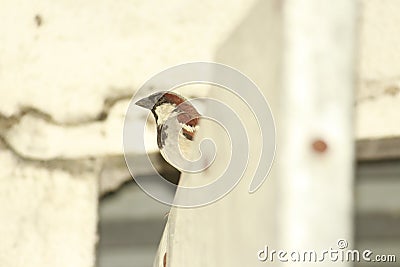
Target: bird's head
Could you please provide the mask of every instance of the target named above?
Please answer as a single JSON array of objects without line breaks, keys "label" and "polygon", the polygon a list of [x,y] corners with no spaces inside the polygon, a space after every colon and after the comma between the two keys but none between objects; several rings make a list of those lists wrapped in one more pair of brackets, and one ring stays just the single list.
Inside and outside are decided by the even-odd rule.
[{"label": "bird's head", "polygon": [[151,110],[152,114],[153,114],[157,124],[158,141],[158,145],[160,149],[164,146],[164,142],[163,138],[167,135],[164,131],[165,131],[167,127],[163,127],[165,123],[172,113],[176,113],[176,117],[177,123],[182,129],[181,133],[186,140],[192,141],[196,130],[197,129],[200,115],[193,105],[183,97],[173,92],[157,92],[136,102],[135,104],[141,107]]}]

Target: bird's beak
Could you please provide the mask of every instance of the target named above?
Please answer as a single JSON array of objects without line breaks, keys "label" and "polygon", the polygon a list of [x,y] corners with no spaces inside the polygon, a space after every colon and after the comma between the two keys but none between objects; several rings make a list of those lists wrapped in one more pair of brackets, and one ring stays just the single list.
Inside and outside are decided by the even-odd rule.
[{"label": "bird's beak", "polygon": [[145,97],[147,98],[143,98],[137,101],[135,104],[139,106],[144,108],[149,109],[151,110],[153,107],[155,103],[153,102],[155,101],[150,101],[152,100],[148,98],[150,97]]}]

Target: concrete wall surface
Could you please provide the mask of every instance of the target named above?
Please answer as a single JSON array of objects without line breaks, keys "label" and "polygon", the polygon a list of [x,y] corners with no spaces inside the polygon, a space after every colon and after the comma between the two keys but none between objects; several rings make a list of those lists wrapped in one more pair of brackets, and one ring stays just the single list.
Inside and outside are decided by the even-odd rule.
[{"label": "concrete wall surface", "polygon": [[96,241],[97,201],[98,197],[97,186],[97,171],[90,167],[91,163],[75,164],[74,169],[56,162],[50,163],[41,163],[33,161],[24,160],[15,156],[12,152],[1,146],[0,151],[0,160],[2,167],[0,171],[0,219],[1,223],[0,232],[1,239],[0,246],[0,266],[93,266],[94,245]]},{"label": "concrete wall surface", "polygon": [[[195,60],[211,60],[218,45],[240,20],[254,1],[235,0],[231,1],[177,1],[91,1],[81,2],[40,0],[31,2],[2,0],[0,4],[0,95],[0,225],[0,266],[65,266],[86,267],[95,265],[95,253],[97,218],[97,194],[116,187],[129,177],[122,156],[122,129],[126,108],[133,93],[152,75],[172,65]],[[98,190],[99,176],[103,181]],[[138,155],[143,155],[144,151],[137,151]]]},{"label": "concrete wall surface", "polygon": [[400,136],[400,33],[399,27],[400,19],[398,15],[400,11],[400,5],[399,1],[393,0],[366,0],[360,2],[359,8],[358,23],[359,32],[358,47],[357,91],[356,108],[356,135],[357,139],[377,139],[389,137]]}]

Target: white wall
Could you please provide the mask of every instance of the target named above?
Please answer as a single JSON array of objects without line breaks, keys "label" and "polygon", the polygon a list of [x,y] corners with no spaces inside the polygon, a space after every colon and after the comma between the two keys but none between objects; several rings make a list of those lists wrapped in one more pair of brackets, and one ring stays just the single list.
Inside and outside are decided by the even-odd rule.
[{"label": "white wall", "polygon": [[400,57],[399,49],[400,45],[399,31],[398,26],[400,22],[399,14],[400,10],[400,5],[399,1],[393,0],[366,0],[360,2],[360,10],[358,20],[359,24],[358,57],[358,66],[357,70],[358,78],[358,85],[356,107],[356,135],[357,139],[376,139],[399,136],[400,132]]},{"label": "white wall", "polygon": [[[90,1],[79,3],[68,1],[14,1],[2,0],[0,11],[1,22],[0,31],[0,136],[1,149],[0,160],[2,167],[0,173],[0,213],[1,223],[0,265],[9,267],[20,266],[93,266],[95,262],[94,250],[96,241],[98,178],[102,172],[103,179],[116,179],[117,184],[128,178],[122,156],[122,128],[126,107],[133,93],[153,74],[171,65],[194,60],[211,60],[218,45],[235,26],[253,1],[196,1]],[[114,161],[120,166],[107,165],[101,173],[103,160],[107,163]],[[115,187],[115,183],[109,183],[108,188]]]}]

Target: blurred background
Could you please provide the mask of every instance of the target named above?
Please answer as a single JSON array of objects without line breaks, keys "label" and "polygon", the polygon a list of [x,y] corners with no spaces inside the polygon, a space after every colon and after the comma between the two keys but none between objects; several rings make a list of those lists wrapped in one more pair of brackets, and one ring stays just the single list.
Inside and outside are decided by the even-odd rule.
[{"label": "blurred background", "polygon": [[[152,266],[155,259],[157,266],[163,266],[164,249],[168,256],[168,266],[264,266],[269,263],[257,261],[257,252],[267,244],[272,249],[330,249],[340,237],[349,241],[349,248],[370,249],[376,254],[396,254],[397,263],[340,263],[347,266],[397,266],[400,259],[400,34],[400,2],[395,0],[363,0],[355,1],[299,0],[167,1],[88,1],[80,3],[41,0],[32,2],[0,0],[0,165],[0,266],[121,266]],[[267,99],[275,118],[277,143],[276,158],[269,177],[260,190],[250,195],[247,191],[253,168],[257,163],[259,140],[249,140],[253,157],[242,183],[230,194],[213,205],[198,209],[173,209],[167,217],[170,208],[152,199],[139,189],[130,176],[123,157],[122,131],[127,107],[132,96],[148,78],[168,67],[191,61],[215,61],[237,68],[256,83]],[[158,170],[172,180],[178,181],[180,174],[163,161],[157,150],[154,133],[148,144],[150,155]],[[143,176],[152,175],[152,171],[140,167],[147,153],[138,149],[135,153],[138,173]],[[221,93],[200,88],[183,95],[188,97],[203,96],[221,97]],[[132,120],[144,120],[148,113],[133,114]],[[157,253],[162,235],[168,240]],[[269,265],[289,266],[289,263],[274,262]],[[241,106],[232,100],[232,107]],[[338,263],[324,262],[324,266]]]}]

